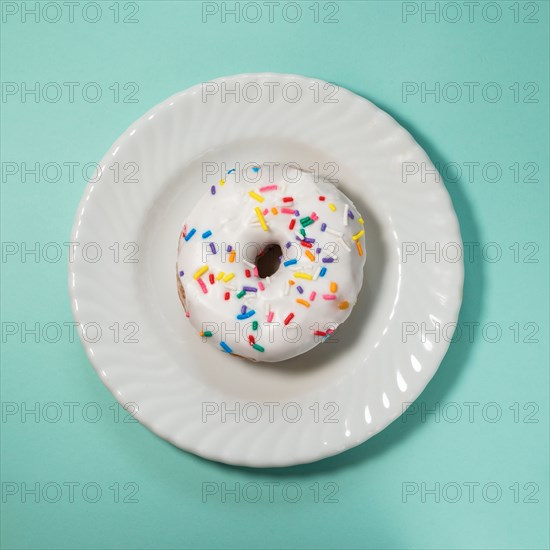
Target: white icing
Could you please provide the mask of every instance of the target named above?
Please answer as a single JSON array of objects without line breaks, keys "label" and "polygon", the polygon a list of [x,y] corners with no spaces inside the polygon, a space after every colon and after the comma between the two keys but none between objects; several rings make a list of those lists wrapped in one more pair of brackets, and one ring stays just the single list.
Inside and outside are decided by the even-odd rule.
[{"label": "white icing", "polygon": [[[199,201],[187,218],[179,241],[177,267],[185,295],[185,301],[190,321],[197,332],[211,331],[213,336],[202,338],[222,350],[222,341],[236,354],[255,361],[280,361],[304,353],[326,339],[313,331],[335,330],[350,314],[362,285],[365,254],[364,234],[354,239],[364,227],[360,222],[360,214],[350,200],[332,184],[322,179],[316,182],[313,174],[298,171],[282,174],[271,166],[257,172],[258,181],[253,183],[233,173],[225,175],[225,185],[216,184],[214,196],[209,190]],[[254,263],[257,253],[270,244],[279,244],[284,254],[279,269],[272,275],[263,279],[254,276]],[[312,249],[299,245],[297,236],[302,237],[300,219],[310,216],[314,211],[319,219],[304,228],[307,237],[315,239]],[[208,290],[205,294],[194,274],[205,265],[209,269],[199,277]],[[243,305],[256,313],[245,319],[237,319]],[[264,217],[268,230],[264,230],[255,210],[269,210]],[[248,292],[240,298],[236,296],[245,286],[257,288],[257,292]],[[248,337],[251,333],[264,352],[252,347]],[[299,211],[299,217],[281,212],[284,207]],[[235,261],[231,264],[228,244],[236,251]],[[296,257],[298,264],[284,266],[282,262]],[[249,195],[250,191],[264,197],[262,203]],[[284,321],[291,312],[295,315],[286,327]],[[261,187],[277,185],[278,189],[261,191]],[[355,218],[343,217],[347,207]],[[297,303],[296,299],[307,300],[309,307]],[[330,291],[331,282],[337,283],[337,292]],[[323,299],[323,295],[336,295],[336,300]],[[323,263],[322,258],[334,258],[334,263]],[[289,196],[295,200],[285,204],[282,199]],[[259,322],[258,330],[251,329],[253,321]],[[314,255],[313,263],[306,254],[307,249]],[[215,244],[216,254],[211,253],[210,242]],[[201,237],[207,230],[213,232],[208,238]],[[296,219],[294,228],[289,230],[289,222]],[[339,307],[344,302],[350,303],[346,310]],[[189,235],[193,228],[196,232],[186,241],[184,237]],[[360,243],[363,253],[359,254],[356,241]],[[322,267],[326,267],[326,275],[320,276]],[[250,270],[251,278],[245,277],[245,270]],[[214,275],[214,284],[209,283],[210,274]],[[224,300],[226,291],[230,293],[230,300]],[[297,286],[303,287],[303,294],[298,293]],[[286,248],[287,241],[293,243],[290,248]],[[322,223],[328,224],[323,233]],[[311,301],[312,291],[317,294]],[[274,206],[279,214],[271,211]],[[307,278],[299,277],[302,272]]]}]

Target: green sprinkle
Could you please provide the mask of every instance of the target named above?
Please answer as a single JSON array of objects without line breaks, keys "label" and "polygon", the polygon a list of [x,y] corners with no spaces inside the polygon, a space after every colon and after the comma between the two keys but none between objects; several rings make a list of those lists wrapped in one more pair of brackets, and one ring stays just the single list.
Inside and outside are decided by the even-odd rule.
[{"label": "green sprinkle", "polygon": [[306,237],[306,234],[305,229],[301,228],[300,231],[301,235],[304,237]]},{"label": "green sprinkle", "polygon": [[301,217],[300,222],[303,227],[306,227],[314,222],[315,221],[308,216],[306,217],[302,218]]},{"label": "green sprinkle", "polygon": [[252,329],[255,330],[259,329],[258,328],[258,321],[253,321],[252,325]]},{"label": "green sprinkle", "polygon": [[251,346],[255,349],[261,352],[263,352],[265,351],[264,347],[263,347],[258,344],[255,343]]},{"label": "green sprinkle", "polygon": [[203,331],[202,334],[203,337],[212,337],[213,333],[210,331]]},{"label": "green sprinkle", "polygon": [[241,298],[246,294],[246,291],[244,290],[242,290],[235,296],[240,299]]}]

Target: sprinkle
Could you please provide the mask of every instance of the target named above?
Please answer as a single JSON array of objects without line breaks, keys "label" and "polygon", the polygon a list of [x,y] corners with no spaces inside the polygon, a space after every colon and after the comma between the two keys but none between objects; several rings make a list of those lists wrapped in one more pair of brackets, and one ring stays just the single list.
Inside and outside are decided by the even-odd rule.
[{"label": "sprinkle", "polygon": [[303,227],[306,227],[314,223],[314,220],[310,219],[312,218],[308,216],[305,217],[300,219],[300,222]]},{"label": "sprinkle", "polygon": [[228,253],[232,251],[232,247],[231,245],[227,245],[226,251],[228,252]]},{"label": "sprinkle", "polygon": [[255,277],[259,277],[259,275],[257,266],[254,266],[253,270],[253,274]]},{"label": "sprinkle", "polygon": [[314,238],[306,237],[304,235],[304,239],[302,240],[306,241],[304,242],[315,243],[315,239]]},{"label": "sprinkle", "polygon": [[194,227],[188,234],[184,237],[185,241],[189,241],[193,236],[196,232],[196,230]]},{"label": "sprinkle", "polygon": [[318,267],[314,275],[313,276],[313,280],[316,281],[320,275],[321,271],[322,271],[320,267]]},{"label": "sprinkle", "polygon": [[310,261],[314,262],[315,261],[315,257],[314,256],[309,249],[305,251],[306,256],[310,259]]},{"label": "sprinkle", "polygon": [[321,231],[324,232],[326,230],[327,226],[327,224],[326,223],[322,223],[321,227]]},{"label": "sprinkle", "polygon": [[332,203],[328,203],[329,208],[333,211],[336,211],[336,206]]},{"label": "sprinkle", "polygon": [[296,288],[299,293],[302,294],[303,294],[304,290],[303,289],[299,284]]},{"label": "sprinkle", "polygon": [[294,214],[294,210],[289,208],[281,208],[281,212],[287,214]]},{"label": "sprinkle", "polygon": [[207,238],[212,235],[212,231],[210,230],[205,231],[202,235],[203,240],[204,239]]},{"label": "sprinkle", "polygon": [[296,272],[295,274],[294,272],[294,277],[304,279],[311,280],[313,279],[312,275],[307,273],[301,272]]},{"label": "sprinkle", "polygon": [[264,198],[262,196],[251,190],[251,191],[248,192],[249,196],[259,202],[263,202],[264,200]]},{"label": "sprinkle", "polygon": [[250,318],[252,316],[256,313],[255,310],[250,310],[246,312],[247,313],[237,315],[236,317],[238,320],[242,320]]},{"label": "sprinkle", "polygon": [[262,282],[260,281],[259,280],[258,285],[259,289],[264,292],[265,288]]},{"label": "sprinkle", "polygon": [[243,290],[247,292],[257,292],[257,288],[256,287],[248,286],[243,286]]},{"label": "sprinkle", "polygon": [[190,316],[190,315],[189,311],[185,311],[187,312],[185,313],[187,318],[191,317]]},{"label": "sprinkle", "polygon": [[323,278],[327,271],[327,268],[325,267],[323,267],[320,272],[319,276]]},{"label": "sprinkle", "polygon": [[319,219],[318,215],[314,212],[312,212],[311,216],[310,216],[313,221],[317,221]]},{"label": "sprinkle", "polygon": [[213,242],[210,242],[209,245],[211,250],[213,254],[216,254],[217,252],[215,245]]},{"label": "sprinkle", "polygon": [[210,331],[202,331],[200,334],[200,336],[205,337],[212,337],[213,333]]},{"label": "sprinkle", "polygon": [[356,241],[356,246],[360,257],[361,256],[363,255],[363,250],[361,244],[359,240]]},{"label": "sprinkle", "polygon": [[251,346],[258,351],[263,352],[266,350],[261,346],[258,344],[255,343]]},{"label": "sprinkle", "polygon": [[223,277],[223,282],[227,282],[226,283],[233,279],[235,275],[234,274],[232,271],[231,273],[229,273]]},{"label": "sprinkle", "polygon": [[319,246],[316,250],[316,253],[319,254],[320,254],[322,250]]},{"label": "sprinkle", "polygon": [[300,235],[304,238],[302,239],[305,240],[306,234],[305,229],[301,228],[299,231]]},{"label": "sprinkle", "polygon": [[314,301],[316,296],[316,292],[314,291],[312,291],[309,298],[310,301]]},{"label": "sprinkle", "polygon": [[337,231],[327,227],[326,230],[326,232],[338,237],[342,237],[343,233]]},{"label": "sprinkle", "polygon": [[289,229],[292,230],[293,230],[295,226],[296,220],[295,218],[292,218],[289,224]]},{"label": "sprinkle", "polygon": [[218,281],[222,279],[224,276],[224,272],[222,271],[220,271],[216,277],[216,278]]},{"label": "sprinkle", "polygon": [[223,341],[222,342],[221,340],[220,345],[224,351],[228,353],[232,353],[232,349]]},{"label": "sprinkle", "polygon": [[212,185],[211,188],[211,194],[214,195],[216,194],[216,189],[214,185]]},{"label": "sprinkle", "polygon": [[233,250],[229,253],[228,261],[229,259],[229,263],[233,263],[235,262],[236,252],[237,251]]},{"label": "sprinkle", "polygon": [[279,186],[275,185],[269,185],[267,186],[262,187],[258,190],[261,192],[265,192],[268,191],[277,190]]},{"label": "sprinkle", "polygon": [[285,326],[289,324],[294,317],[294,313],[289,313],[285,319],[284,320],[284,324]]},{"label": "sprinkle", "polygon": [[273,207],[272,206],[271,211],[275,216],[276,214],[277,216],[278,212],[277,208]]},{"label": "sprinkle", "polygon": [[360,230],[360,231],[352,236],[352,238],[354,241],[358,241],[365,233],[365,231],[364,230]]},{"label": "sprinkle", "polygon": [[254,320],[256,321],[253,321],[252,325],[252,329],[254,330],[258,330],[258,321]]},{"label": "sprinkle", "polygon": [[251,271],[249,269],[245,269],[245,276],[246,278],[250,278],[251,276]]},{"label": "sprinkle", "polygon": [[252,167],[252,171],[257,173],[257,171],[258,173],[260,169],[259,165],[258,167]]},{"label": "sprinkle", "polygon": [[332,294],[323,294],[322,296],[324,300],[334,300],[336,299],[336,295]]},{"label": "sprinkle", "polygon": [[336,293],[338,288],[338,286],[336,282],[331,282],[330,285],[330,290],[332,293]]},{"label": "sprinkle", "polygon": [[225,292],[224,298],[227,302],[230,298],[230,294],[229,292]]},{"label": "sprinkle", "polygon": [[244,304],[241,308],[241,312],[242,314],[246,313],[247,310],[247,306],[245,305]]},{"label": "sprinkle", "polygon": [[179,276],[182,277],[184,276],[184,272],[183,271],[179,271]]},{"label": "sprinkle", "polygon": [[219,186],[224,186],[225,182],[225,179],[220,179],[219,184],[221,185]]},{"label": "sprinkle", "polygon": [[209,268],[208,267],[207,265],[200,267],[195,273],[194,276],[195,279],[199,279],[203,274],[207,272]]},{"label": "sprinkle", "polygon": [[241,261],[250,268],[252,269],[254,268],[254,264],[243,258],[242,257]]},{"label": "sprinkle", "polygon": [[297,259],[291,259],[286,261],[282,264],[286,267],[297,264]]},{"label": "sprinkle", "polygon": [[309,308],[310,307],[310,303],[308,301],[298,298],[300,299],[296,299],[296,302],[299,304]]},{"label": "sprinkle", "polygon": [[291,286],[295,285],[295,282],[293,280],[289,280],[288,282],[290,286],[291,284]]},{"label": "sprinkle", "polygon": [[343,301],[338,305],[339,309],[346,310],[349,306],[349,302],[347,301]]},{"label": "sprinkle", "polygon": [[319,196],[319,200],[321,201],[325,201],[325,196]]},{"label": "sprinkle", "polygon": [[214,284],[215,280],[214,275],[215,274],[211,273],[209,275],[209,280],[210,284]]},{"label": "sprinkle", "polygon": [[268,230],[267,223],[266,225],[265,219],[259,207],[255,207],[255,212],[258,219],[261,225],[263,230],[266,231]]},{"label": "sprinkle", "polygon": [[328,257],[326,257],[322,259],[322,262],[325,263],[332,263],[334,262],[334,258]]},{"label": "sprinkle", "polygon": [[208,291],[206,286],[203,280],[199,278],[197,281],[199,284],[204,294],[206,294]]},{"label": "sprinkle", "polygon": [[344,238],[339,238],[339,241],[345,249],[349,252],[351,252],[351,250],[347,244],[343,239]]},{"label": "sprinkle", "polygon": [[234,168],[232,169],[231,169],[226,173],[229,174],[236,172],[236,169]]},{"label": "sprinkle", "polygon": [[300,216],[300,214],[299,210],[294,210],[294,214],[296,217]]},{"label": "sprinkle", "polygon": [[352,211],[350,210],[352,209],[348,210],[348,217],[353,220],[354,219],[354,215]]},{"label": "sprinkle", "polygon": [[253,345],[255,343],[255,339],[253,335],[249,335],[248,338],[251,345]]},{"label": "sprinkle", "polygon": [[290,248],[291,244],[290,240],[289,242],[287,242],[285,246],[287,249]]},{"label": "sprinkle", "polygon": [[239,299],[243,297],[246,293],[246,292],[244,289],[242,290],[238,293],[237,293],[236,297]]},{"label": "sprinkle", "polygon": [[314,335],[319,336],[327,336],[327,333],[322,331],[316,330],[313,333]]},{"label": "sprinkle", "polygon": [[364,221],[362,217],[361,216],[358,220],[358,221],[362,226],[364,223]]},{"label": "sprinkle", "polygon": [[311,243],[307,242],[304,240],[300,241],[300,243],[301,245],[307,248],[311,248],[314,246]]},{"label": "sprinkle", "polygon": [[349,205],[347,204],[345,204],[343,218],[343,222],[344,226],[346,226],[348,225],[348,221]]},{"label": "sprinkle", "polygon": [[282,200],[285,203],[291,203],[295,200],[294,199],[293,197],[286,196],[288,197],[283,197]]},{"label": "sprinkle", "polygon": [[268,314],[267,318],[267,322],[270,323],[272,322],[274,316],[274,312],[272,311],[271,310]]}]

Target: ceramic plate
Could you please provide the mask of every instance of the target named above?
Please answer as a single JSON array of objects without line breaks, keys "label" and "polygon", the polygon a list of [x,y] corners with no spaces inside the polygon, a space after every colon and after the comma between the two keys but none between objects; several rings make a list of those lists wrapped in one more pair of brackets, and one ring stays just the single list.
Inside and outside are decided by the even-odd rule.
[{"label": "ceramic plate", "polygon": [[[414,401],[435,373],[447,349],[449,337],[439,337],[438,331],[455,326],[462,298],[463,266],[461,258],[449,261],[451,251],[462,247],[459,226],[450,198],[424,151],[398,123],[370,102],[333,84],[300,76],[262,73],[237,75],[202,84],[175,95],[153,108],[123,133],[100,162],[101,172],[89,183],[77,211],[71,240],[78,244],[69,265],[69,284],[73,311],[87,355],[107,388],[139,421],[174,445],[212,460],[255,467],[284,466],[315,461],[360,444],[384,428]],[[252,363],[221,352],[202,342],[186,319],[177,294],[175,272],[176,250],[182,222],[200,196],[230,167],[244,167],[251,162],[293,163],[332,179],[351,198],[365,219],[367,260],[364,286],[351,316],[328,341],[305,354],[283,363]],[[435,247],[449,252],[439,256],[422,253]]]}]

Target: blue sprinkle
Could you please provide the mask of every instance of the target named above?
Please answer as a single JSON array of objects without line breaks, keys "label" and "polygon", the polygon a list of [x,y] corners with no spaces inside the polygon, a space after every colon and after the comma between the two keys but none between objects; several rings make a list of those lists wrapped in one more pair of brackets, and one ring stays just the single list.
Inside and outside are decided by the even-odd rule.
[{"label": "blue sprinkle", "polygon": [[322,261],[324,263],[333,263],[334,261],[334,259],[330,257],[325,257],[327,258],[323,258]]},{"label": "blue sprinkle", "polygon": [[252,167],[252,171],[255,172],[259,172],[260,168],[261,167]]},{"label": "blue sprinkle", "polygon": [[211,188],[211,194],[214,195],[216,194],[216,189],[214,185],[212,185]]},{"label": "blue sprinkle", "polygon": [[243,286],[243,290],[245,290],[247,292],[257,292],[257,288],[256,287],[248,286]]},{"label": "blue sprinkle", "polygon": [[239,320],[241,320],[248,319],[256,313],[255,310],[249,310],[249,311],[243,314],[240,314],[235,317]]},{"label": "blue sprinkle", "polygon": [[232,174],[230,173],[236,172],[236,169],[234,168],[232,169],[231,169],[226,173],[228,174]]},{"label": "blue sprinkle", "polygon": [[326,267],[323,267],[320,272],[319,275],[320,277],[324,277],[325,273],[326,275],[327,269]]},{"label": "blue sprinkle", "polygon": [[210,230],[205,231],[202,235],[203,240],[204,239],[207,238],[212,235],[212,231]]},{"label": "blue sprinkle", "polygon": [[286,267],[297,264],[297,259],[292,259],[285,261],[283,265]]},{"label": "blue sprinkle", "polygon": [[211,250],[213,254],[216,254],[217,253],[216,248],[213,242],[210,242],[209,245]]},{"label": "blue sprinkle", "polygon": [[182,277],[184,276],[184,271],[179,271],[179,276]]},{"label": "blue sprinkle", "polygon": [[220,345],[224,351],[228,353],[232,353],[232,349],[224,342],[222,341],[221,340]]},{"label": "blue sprinkle", "polygon": [[189,231],[185,237],[184,236],[185,241],[189,241],[193,236],[196,232],[196,229],[194,228]]},{"label": "blue sprinkle", "polygon": [[323,233],[326,229],[327,225],[326,223],[322,223],[321,226],[321,230]]},{"label": "blue sprinkle", "polygon": [[303,289],[299,284],[296,288],[300,294],[303,294],[304,290]]}]

